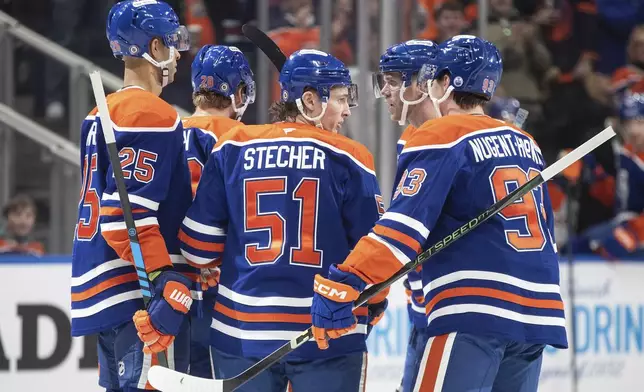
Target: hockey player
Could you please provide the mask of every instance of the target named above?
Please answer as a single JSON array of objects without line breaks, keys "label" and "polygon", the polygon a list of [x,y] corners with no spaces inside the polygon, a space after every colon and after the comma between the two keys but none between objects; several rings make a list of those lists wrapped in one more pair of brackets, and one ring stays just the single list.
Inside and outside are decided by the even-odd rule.
[{"label": "hockey player", "polygon": [[[374,92],[377,98],[385,98],[393,121],[397,121],[401,125],[409,124],[402,134],[397,144],[397,153],[399,156],[407,141],[418,128],[427,121],[436,118],[436,111],[426,92],[421,91],[417,83],[418,74],[424,64],[437,56],[437,44],[427,40],[412,40],[391,46],[381,55],[379,63],[379,72],[373,75]],[[403,283],[408,295],[408,313],[412,325],[407,350],[404,375],[416,374],[420,363],[416,359],[416,351],[424,349],[427,341],[430,337],[427,332],[427,324],[424,305],[424,295],[422,290],[421,269],[409,273]],[[403,377],[402,385],[408,385],[407,390],[412,381],[412,377]]]},{"label": "hockey player", "polygon": [[620,129],[623,143],[616,140],[612,143],[614,160],[617,164],[616,174],[604,168],[591,156],[585,157],[584,162],[590,174],[583,177],[588,183],[592,197],[614,205],[616,216],[613,220],[593,226],[570,242],[574,253],[586,253],[595,252],[610,260],[644,255],[644,95],[637,93],[625,94],[619,106]]},{"label": "hockey player", "polygon": [[[438,56],[422,68],[418,80],[434,103],[440,118],[426,123],[414,132],[405,145],[398,161],[397,181],[399,185],[390,207],[368,235],[360,240],[344,263],[330,267],[328,278],[316,275],[315,292],[311,309],[315,337],[321,349],[328,345],[327,338],[334,338],[355,326],[351,313],[351,301],[368,285],[384,281],[417,255],[424,247],[440,241],[455,230],[544,168],[543,158],[535,142],[524,131],[484,115],[482,107],[492,96],[502,74],[501,58],[494,45],[473,36],[457,36],[439,46]],[[559,292],[558,260],[552,236],[552,213],[547,188],[539,187],[431,259],[423,266],[422,279],[428,327],[431,337],[415,359],[421,364],[412,384],[414,391],[536,391],[544,346],[567,347],[563,304]]]},{"label": "hockey player", "polygon": [[[206,267],[221,264],[221,277],[212,325],[212,354],[217,379],[231,377],[240,373],[305,329],[311,324],[310,308],[313,292],[310,283],[316,273],[325,274],[329,266],[344,259],[360,237],[366,234],[383,210],[371,155],[364,146],[337,133],[357,102],[357,91],[344,64],[329,54],[315,50],[300,50],[289,57],[280,74],[281,102],[273,104],[271,111],[278,124],[237,127],[220,138],[205,168],[193,205],[188,212],[181,229],[182,252],[189,261]],[[366,370],[366,335],[369,309],[361,308],[356,311],[358,328],[331,350],[321,351],[312,343],[305,345],[279,363],[241,387],[239,391],[283,391],[289,381],[294,392],[347,392],[363,390]],[[381,298],[374,301],[372,318],[383,312],[387,302]]]},{"label": "hockey player", "polygon": [[189,49],[189,35],[170,6],[159,0],[121,1],[113,6],[107,18],[106,34],[114,55],[125,63],[124,88],[108,96],[107,100],[128,194],[153,297],[145,311],[117,190],[97,111],[93,109],[82,123],[80,144],[83,181],[79,206],[79,218],[74,235],[71,292],[72,336],[98,334],[99,384],[108,391],[141,391],[151,388],[147,381],[147,371],[156,360],[156,353],[165,351],[170,367],[183,372],[188,370],[189,332],[184,323],[192,303],[191,294],[192,280],[176,270],[197,272],[188,266],[180,255],[178,236],[180,224],[192,200],[188,167],[183,148],[183,130],[177,111],[158,97],[163,88],[174,80],[179,52]]},{"label": "hockey player", "polygon": [[[205,45],[198,52],[192,63],[193,102],[196,109],[194,115],[183,119],[185,152],[187,157],[191,176],[192,191],[194,196],[205,164],[218,138],[234,127],[242,124],[239,120],[248,106],[255,101],[255,85],[252,72],[247,60],[241,51],[235,47]],[[203,283],[198,289],[202,294],[201,308],[197,313],[197,317],[191,317],[191,333],[190,374],[204,378],[213,378],[210,354],[210,327],[216,292],[216,286],[219,276],[219,268],[206,268],[201,270],[200,278]]]},{"label": "hockey player", "polygon": [[196,190],[204,165],[218,138],[224,133],[236,126],[243,125],[240,121],[247,107],[255,101],[255,84],[252,71],[243,53],[236,47],[206,45],[200,49],[192,63],[192,70],[193,102],[196,110],[192,116],[183,119],[185,151],[188,157],[192,181],[193,195]]}]

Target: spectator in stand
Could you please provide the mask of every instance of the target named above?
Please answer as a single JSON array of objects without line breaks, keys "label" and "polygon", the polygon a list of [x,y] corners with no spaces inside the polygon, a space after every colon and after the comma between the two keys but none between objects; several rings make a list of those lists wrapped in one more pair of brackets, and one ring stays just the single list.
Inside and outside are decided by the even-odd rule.
[{"label": "spectator in stand", "polygon": [[3,216],[6,221],[5,225],[0,231],[0,254],[27,254],[41,256],[44,254],[44,247],[42,243],[30,239],[35,223],[37,211],[34,201],[28,195],[17,195],[9,201],[2,211]]},{"label": "spectator in stand", "polygon": [[[543,115],[542,105],[546,97],[541,88],[555,72],[550,55],[544,43],[539,30],[534,23],[521,17],[513,4],[513,0],[490,0],[488,23],[487,39],[495,44],[503,56],[503,75],[500,85],[500,91],[503,95],[513,97],[519,100],[523,108],[529,112],[528,120],[524,126],[526,130],[537,133],[536,129],[542,121]],[[472,26],[472,34],[477,34],[478,22]]]},{"label": "spectator in stand", "polygon": [[637,93],[644,93],[644,23],[634,28],[629,37],[627,49],[627,56],[628,64],[616,70],[613,75],[611,86],[613,91],[620,94],[628,90]]},{"label": "spectator in stand", "polygon": [[[444,5],[449,3],[453,4],[460,5],[462,10],[466,25],[474,21],[477,17],[477,0],[417,0],[419,8],[418,9],[420,13],[425,15],[424,21],[425,21],[423,30],[418,33],[418,38],[431,40],[439,42],[440,31],[439,20],[439,14]],[[462,29],[467,28],[464,25]]]},{"label": "spectator in stand", "polygon": [[639,24],[644,23],[644,1],[622,0],[596,0],[599,23],[598,52],[599,57],[597,66],[597,70],[605,75],[611,75],[619,68],[627,64],[629,55],[627,47],[629,42],[629,37],[634,28]]},{"label": "spectator in stand", "polygon": [[465,18],[465,12],[463,6],[456,2],[446,2],[439,6],[435,13],[436,23],[436,36],[434,42],[441,43],[455,36],[460,34],[467,28],[469,24]]}]

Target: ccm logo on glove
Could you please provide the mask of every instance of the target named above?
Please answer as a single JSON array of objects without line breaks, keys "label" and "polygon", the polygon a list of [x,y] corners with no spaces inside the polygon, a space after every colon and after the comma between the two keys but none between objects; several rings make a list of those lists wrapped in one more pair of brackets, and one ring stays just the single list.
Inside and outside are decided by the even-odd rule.
[{"label": "ccm logo on glove", "polygon": [[165,286],[163,295],[171,306],[177,311],[184,313],[184,314],[188,312],[191,306],[193,301],[190,292],[186,286],[178,282],[170,281]]},{"label": "ccm logo on glove", "polygon": [[350,302],[356,300],[358,292],[350,286],[332,281],[322,278],[318,275],[314,283],[314,291],[319,294],[327,298],[337,302]]}]

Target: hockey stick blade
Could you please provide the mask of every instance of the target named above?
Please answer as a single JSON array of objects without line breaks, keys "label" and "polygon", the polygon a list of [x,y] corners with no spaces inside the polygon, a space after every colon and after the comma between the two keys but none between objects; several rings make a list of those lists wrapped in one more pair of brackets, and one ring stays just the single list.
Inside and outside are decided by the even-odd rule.
[{"label": "hockey stick blade", "polygon": [[[371,298],[400,279],[438,253],[480,225],[512,203],[556,175],[563,170],[613,137],[615,133],[612,127],[608,127],[547,168],[538,175],[503,198],[447,236],[424,251],[414,260],[406,264],[390,278],[365,290],[354,303],[354,309],[366,303]],[[164,392],[203,391],[199,389],[185,389],[184,385],[201,385],[205,382],[209,382],[213,386],[207,391],[218,392],[231,392],[274,364],[313,337],[312,326],[240,374],[235,377],[223,380],[213,380],[199,379],[193,376],[183,375],[182,384],[161,384],[166,380],[158,379],[152,380],[152,371],[149,377],[150,383],[156,388]],[[165,370],[160,370],[153,373],[168,372]],[[189,378],[198,380],[185,381]],[[179,389],[168,389],[172,387]]]},{"label": "hockey stick blade", "polygon": [[242,27],[242,31],[245,36],[267,56],[277,69],[280,72],[287,59],[286,55],[282,51],[275,42],[262,31],[253,25],[249,24],[244,24]]},{"label": "hockey stick blade", "polygon": [[219,380],[206,379],[187,375],[174,370],[158,366],[153,366],[148,373],[148,382],[156,389],[163,392],[185,391],[186,392],[223,392],[223,382]]}]

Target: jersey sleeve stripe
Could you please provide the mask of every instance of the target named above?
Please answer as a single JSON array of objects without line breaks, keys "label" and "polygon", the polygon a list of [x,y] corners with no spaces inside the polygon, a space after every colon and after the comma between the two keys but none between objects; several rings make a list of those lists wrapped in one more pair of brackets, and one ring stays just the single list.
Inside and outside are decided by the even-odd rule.
[{"label": "jersey sleeve stripe", "polygon": [[[215,311],[229,318],[243,322],[276,322],[293,323],[312,324],[311,314],[272,313],[266,312],[257,313],[243,312],[229,308],[217,301],[214,308]],[[368,316],[368,307],[361,307],[356,309],[352,312],[357,316]]]},{"label": "jersey sleeve stripe", "polygon": [[405,245],[413,250],[418,254],[422,250],[422,246],[418,241],[411,237],[401,232],[391,228],[376,224],[376,225],[373,229],[374,233],[382,237],[388,237],[393,239]]},{"label": "jersey sleeve stripe", "polygon": [[92,297],[108,289],[124,283],[133,282],[138,280],[137,274],[134,272],[123,275],[119,275],[101,282],[98,284],[86,290],[79,293],[71,293],[71,299],[73,302],[82,301]]},{"label": "jersey sleeve stripe", "polygon": [[194,231],[202,234],[211,235],[222,236],[226,236],[226,230],[218,227],[206,225],[195,221],[190,218],[186,216],[183,221],[182,224]]},{"label": "jersey sleeve stripe", "polygon": [[412,147],[407,147],[402,150],[401,154],[403,154],[418,151],[433,149],[448,149],[454,147],[462,141],[469,138],[479,136],[484,134],[500,132],[507,132],[509,131],[517,134],[529,139],[533,148],[541,154],[541,150],[540,149],[531,137],[518,130],[515,129],[508,126],[499,127],[484,129],[468,133],[451,142],[442,144],[430,144]]},{"label": "jersey sleeve stripe", "polygon": [[433,280],[422,288],[426,296],[430,291],[455,282],[468,279],[475,280],[483,280],[499,282],[517,287],[521,289],[527,290],[539,293],[545,293],[560,294],[560,289],[559,285],[553,284],[544,284],[531,282],[508,275],[500,273],[485,271],[466,270],[455,272],[445,275]]},{"label": "jersey sleeve stripe", "polygon": [[189,264],[203,268],[209,268],[210,266],[214,266],[213,263],[217,263],[217,260],[213,258],[207,258],[194,255],[184,249],[181,249],[181,252]]},{"label": "jersey sleeve stripe", "polygon": [[457,287],[444,290],[429,301],[425,308],[426,314],[430,314],[438,302],[447,299],[468,296],[479,296],[498,299],[524,306],[545,309],[564,310],[564,306],[562,300],[544,299],[538,299],[530,298],[511,293],[501,290],[489,288],[477,287]]},{"label": "jersey sleeve stripe", "polygon": [[316,139],[310,138],[279,137],[281,138],[269,139],[256,139],[245,141],[226,140],[214,148],[213,152],[219,151],[221,149],[225,146],[230,144],[236,146],[243,146],[264,143],[274,143],[278,141],[283,141],[297,143],[312,143],[328,149],[338,154],[348,157],[359,167],[366,172],[374,176],[377,176],[373,169],[369,168],[358,159],[348,152]]},{"label": "jersey sleeve stripe", "polygon": [[[102,206],[99,211],[101,216],[123,216],[123,211],[121,208],[115,207],[108,207]],[[132,212],[133,214],[137,214],[149,212],[145,209],[133,209]]]},{"label": "jersey sleeve stripe", "polygon": [[119,259],[115,259],[104,262],[97,267],[86,272],[80,276],[71,278],[71,286],[74,287],[81,286],[106,272],[119,268],[132,265],[131,263],[125,260]]},{"label": "jersey sleeve stripe", "polygon": [[86,308],[75,309],[71,309],[71,316],[74,318],[81,318],[91,316],[96,314],[108,308],[130,300],[142,298],[141,290],[134,290],[115,295],[93,305]]},{"label": "jersey sleeve stripe", "polygon": [[426,240],[430,232],[424,224],[417,220],[400,213],[392,212],[386,212],[381,218],[381,220],[389,220],[397,222],[402,224],[414,230],[420,234]]},{"label": "jersey sleeve stripe", "polygon": [[191,247],[202,251],[215,252],[223,252],[224,248],[224,243],[217,243],[201,241],[196,239],[192,238],[188,235],[182,230],[180,230],[179,235],[179,240]]},{"label": "jersey sleeve stripe", "polygon": [[380,237],[373,233],[368,233],[368,237],[373,239],[386,247],[397,260],[403,265],[411,261],[409,257],[408,257],[401,251],[389,243],[384,239]]},{"label": "jersey sleeve stripe", "polygon": [[428,324],[440,317],[457,314],[474,313],[488,314],[518,322],[528,324],[565,327],[566,322],[564,317],[541,316],[532,315],[528,315],[505,309],[493,306],[481,304],[458,304],[448,306],[435,310],[428,318]]},{"label": "jersey sleeve stripe", "polygon": [[208,130],[200,128],[196,128],[198,129],[202,132],[210,136],[216,141],[218,140],[217,136],[212,132]]},{"label": "jersey sleeve stripe", "polygon": [[272,306],[295,307],[306,307],[310,308],[312,304],[312,297],[299,298],[295,297],[283,297],[277,296],[257,297],[238,293],[220,284],[218,287],[218,295],[237,303],[244,305],[261,307]]},{"label": "jersey sleeve stripe", "polygon": [[180,123],[180,118],[178,115],[174,123],[171,127],[123,127],[113,124],[114,130],[120,132],[151,132],[164,133],[171,132],[175,131]]},{"label": "jersey sleeve stripe", "polygon": [[[129,194],[128,198],[130,202],[149,209],[153,211],[157,211],[159,207],[159,203],[154,201],[137,195]],[[102,201],[120,201],[119,194],[115,193],[112,194],[104,193],[102,197]]]},{"label": "jersey sleeve stripe", "polygon": [[[110,223],[101,223],[100,226],[102,232],[106,232],[122,230],[126,230],[127,228],[125,222],[112,222]],[[149,217],[133,221],[135,222],[135,227],[139,228],[147,226],[158,225],[158,221],[156,217]]]}]

